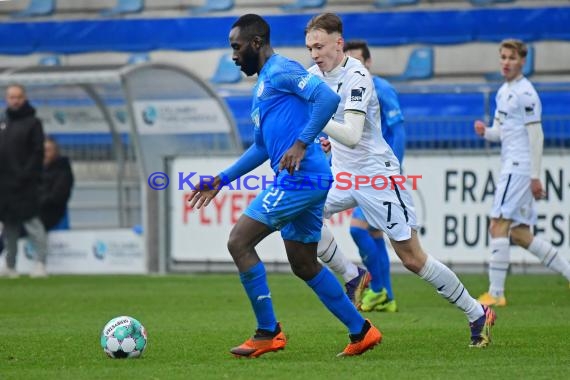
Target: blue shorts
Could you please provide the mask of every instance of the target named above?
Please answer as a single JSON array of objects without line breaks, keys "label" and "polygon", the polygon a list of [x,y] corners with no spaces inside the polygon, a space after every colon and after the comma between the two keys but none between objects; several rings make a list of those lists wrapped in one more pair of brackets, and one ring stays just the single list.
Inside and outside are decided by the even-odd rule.
[{"label": "blue shorts", "polygon": [[[281,230],[282,239],[314,244],[320,240],[323,221],[323,210],[328,191],[328,186],[323,186],[307,177],[291,176],[282,171],[277,177],[277,182],[269,186],[258,195],[249,205],[244,214],[264,224],[274,230]],[[286,184],[280,180],[286,176]]]},{"label": "blue shorts", "polygon": [[368,225],[368,230],[373,231],[377,231],[379,230],[375,228],[370,225],[366,219],[362,209],[358,206],[353,209],[352,217],[353,219],[357,219],[367,223],[369,226]]}]

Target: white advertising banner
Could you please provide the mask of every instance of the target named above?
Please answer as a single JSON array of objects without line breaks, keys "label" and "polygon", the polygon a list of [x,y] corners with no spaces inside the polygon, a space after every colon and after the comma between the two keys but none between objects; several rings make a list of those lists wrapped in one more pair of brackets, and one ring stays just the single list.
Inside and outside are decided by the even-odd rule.
[{"label": "white advertising banner", "polygon": [[[38,116],[42,121],[45,131],[49,133],[109,133],[109,127],[100,110],[94,106],[60,106],[46,105],[38,108]],[[109,106],[109,111],[119,132],[128,132],[130,128],[128,122],[128,115],[124,106]]]},{"label": "white advertising banner", "polygon": [[[72,231],[54,231],[49,233],[47,268],[48,274],[147,274],[146,261],[144,251],[144,241],[143,237],[135,233],[130,229],[116,229],[112,230]],[[20,273],[27,273],[33,268],[35,257],[35,250],[27,239],[19,239],[19,251],[16,268]],[[1,266],[5,266],[5,260],[0,260]]]},{"label": "white advertising banner", "polygon": [[215,99],[197,99],[193,100],[172,100],[138,101],[134,102],[135,117],[137,122],[138,130],[141,134],[202,133],[231,132],[231,127],[222,111],[220,104]]},{"label": "white advertising banner", "polygon": [[[420,238],[425,251],[446,262],[457,263],[482,263],[488,260],[489,253],[488,222],[487,216],[491,209],[495,186],[499,176],[500,160],[498,156],[459,156],[439,155],[418,157],[408,156],[405,161],[405,176],[422,176],[416,180],[417,190],[411,190],[418,220],[421,225]],[[265,182],[271,182],[274,173],[265,165],[223,189],[207,208],[191,210],[186,200],[193,184],[202,176],[214,175],[234,162],[233,158],[194,159],[186,158],[177,158],[171,164],[169,189],[170,257],[174,260],[183,262],[232,261],[225,245],[231,228]],[[564,250],[570,248],[570,156],[546,156],[543,160],[543,181],[547,194],[547,199],[537,202],[538,220],[535,228],[537,233]],[[336,215],[327,222],[346,255],[354,261],[360,261],[357,249],[350,236],[349,231],[351,210]],[[257,247],[262,260],[270,261],[287,262],[280,234],[274,233]],[[520,248],[514,248],[512,252],[512,263],[537,262],[535,258]],[[396,256],[391,251],[391,260],[396,261]],[[409,179],[405,186],[411,187],[412,183]]]}]

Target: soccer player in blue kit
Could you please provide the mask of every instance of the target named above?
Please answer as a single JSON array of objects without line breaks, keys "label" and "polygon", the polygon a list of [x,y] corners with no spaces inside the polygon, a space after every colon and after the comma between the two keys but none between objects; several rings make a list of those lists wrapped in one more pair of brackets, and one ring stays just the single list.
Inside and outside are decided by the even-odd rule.
[{"label": "soccer player in blue kit", "polygon": [[254,125],[254,143],[234,164],[217,175],[211,183],[199,183],[189,197],[191,207],[206,207],[224,186],[269,160],[277,180],[254,199],[232,229],[228,243],[228,249],[239,271],[242,284],[250,300],[257,322],[255,335],[229,351],[237,357],[257,357],[265,353],[284,349],[286,338],[275,315],[264,266],[255,250],[255,246],[274,231],[280,230],[293,273],[307,283],[323,303],[348,329],[350,342],[338,356],[359,355],[380,343],[382,336],[379,330],[361,316],[331,272],[319,264],[317,258],[317,244],[320,239],[324,205],[332,179],[331,170],[326,157],[314,140],[331,118],[339,103],[339,97],[314,75],[309,73],[298,63],[275,53],[270,45],[270,29],[266,21],[258,15],[248,14],[241,17],[233,24],[229,38],[235,62],[248,77],[258,73],[258,79],[254,89],[251,115]]}]

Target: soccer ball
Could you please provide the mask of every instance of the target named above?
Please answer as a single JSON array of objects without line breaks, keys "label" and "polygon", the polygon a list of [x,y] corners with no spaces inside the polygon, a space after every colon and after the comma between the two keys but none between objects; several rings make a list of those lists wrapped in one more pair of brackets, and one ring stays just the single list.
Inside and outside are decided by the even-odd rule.
[{"label": "soccer ball", "polygon": [[106,324],[101,333],[100,342],[102,347],[107,355],[112,358],[135,358],[140,356],[146,347],[147,339],[147,334],[143,325],[137,319],[127,316],[121,316],[112,319]]}]

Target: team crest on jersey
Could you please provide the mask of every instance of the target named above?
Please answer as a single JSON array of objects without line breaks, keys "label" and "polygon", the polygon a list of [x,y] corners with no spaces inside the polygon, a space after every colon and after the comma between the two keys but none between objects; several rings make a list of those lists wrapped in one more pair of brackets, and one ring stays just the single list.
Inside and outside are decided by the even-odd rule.
[{"label": "team crest on jersey", "polygon": [[534,113],[535,104],[533,104],[529,106],[525,106],[525,113],[527,116],[531,116],[534,115],[535,111]]},{"label": "team crest on jersey", "polygon": [[353,102],[360,101],[362,101],[363,95],[365,91],[365,88],[363,87],[359,87],[361,88],[353,89],[351,91],[351,96],[350,100]]},{"label": "team crest on jersey", "polygon": [[257,88],[256,95],[258,98],[261,97],[262,94],[264,90],[264,83],[265,82],[261,81],[258,86]]}]

